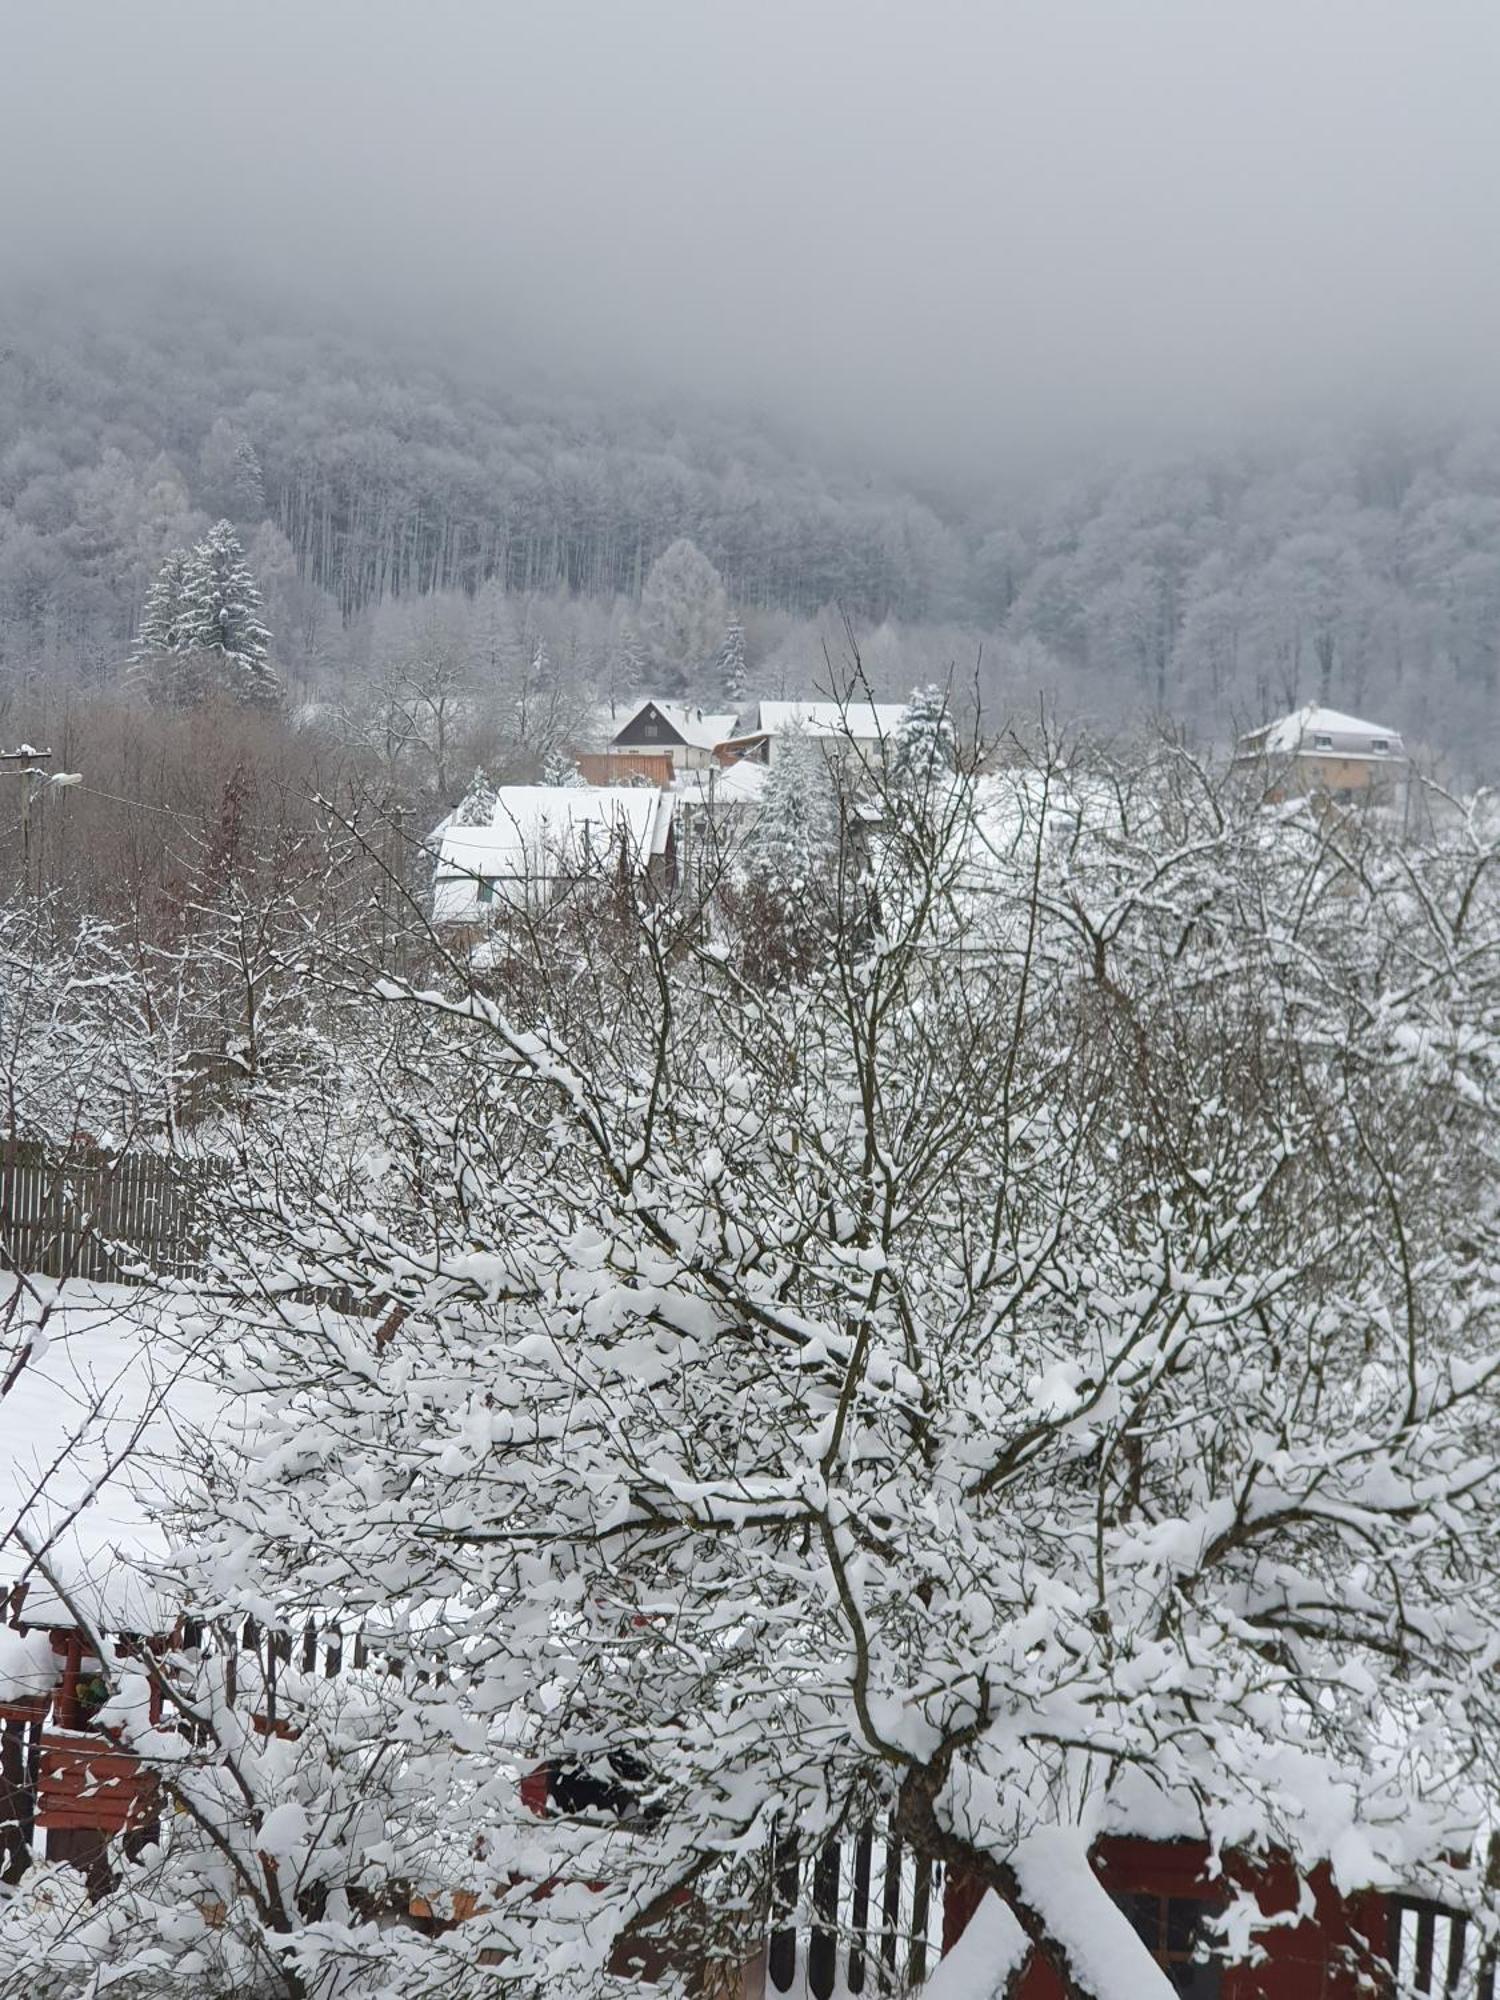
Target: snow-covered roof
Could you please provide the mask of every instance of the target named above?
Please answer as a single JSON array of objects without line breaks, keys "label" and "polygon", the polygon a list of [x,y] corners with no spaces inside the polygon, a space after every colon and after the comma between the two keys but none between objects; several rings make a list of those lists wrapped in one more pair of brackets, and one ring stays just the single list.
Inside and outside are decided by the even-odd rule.
[{"label": "snow-covered roof", "polygon": [[766,765],[742,760],[713,769],[687,772],[678,777],[676,789],[685,802],[742,805],[758,803],[771,775]]},{"label": "snow-covered roof", "polygon": [[814,737],[849,736],[858,741],[874,741],[894,734],[904,712],[904,704],[824,701],[775,701],[761,701],[754,714],[752,727],[741,731],[740,735],[763,734],[774,735],[799,727]]},{"label": "snow-covered roof", "polygon": [[163,1590],[149,1572],[168,1552],[168,1535],[158,1516],[182,1490],[184,1458],[214,1434],[225,1435],[240,1407],[215,1371],[216,1347],[188,1335],[168,1299],[150,1289],[37,1278],[22,1296],[18,1323],[8,1331],[17,1343],[52,1309],[9,1393],[0,1399],[0,1592],[17,1582],[29,1568],[25,1545],[43,1552],[58,1589],[36,1572],[27,1577],[24,1614],[29,1623],[73,1625],[66,1598],[110,1630],[157,1631],[173,1621]]},{"label": "snow-covered roof", "polygon": [[[473,921],[496,895],[518,908],[552,882],[586,873],[623,853],[639,869],[666,850],[674,806],[670,795],[646,786],[580,787],[511,786],[498,788],[492,821],[484,826],[448,824],[440,838],[434,894],[434,921],[459,923]],[[493,885],[488,896],[481,895],[484,885]]]},{"label": "snow-covered roof", "polygon": [[735,713],[711,713],[694,706],[653,699],[639,704],[616,732],[614,741],[648,708],[652,708],[678,735],[684,743],[698,748],[711,749],[733,735],[736,722]]},{"label": "snow-covered roof", "polygon": [[[1334,750],[1346,756],[1401,756],[1405,750],[1399,733],[1392,728],[1311,703],[1241,738],[1241,753],[1264,756],[1289,756],[1305,752]],[[1387,747],[1381,752],[1372,748],[1377,742]],[[1325,744],[1315,741],[1321,737],[1329,739]]]}]

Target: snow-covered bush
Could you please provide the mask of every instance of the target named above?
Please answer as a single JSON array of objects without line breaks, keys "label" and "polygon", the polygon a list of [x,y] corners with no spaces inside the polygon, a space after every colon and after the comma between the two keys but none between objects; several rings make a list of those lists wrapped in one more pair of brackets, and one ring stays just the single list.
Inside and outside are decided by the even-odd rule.
[{"label": "snow-covered bush", "polygon": [[[758,1933],[771,1840],[889,1814],[905,1839],[988,1882],[1080,1991],[1110,2000],[1016,1857],[1129,1824],[1333,1864],[1344,1886],[1405,1878],[1473,1895],[1461,1858],[1497,1776],[1500,1346],[1494,1096],[1500,1069],[1497,850],[1467,821],[1418,846],[1371,820],[1250,813],[1175,750],[1132,764],[1049,758],[951,788],[945,810],[832,876],[829,946],[800,979],[766,989],[714,932],[652,904],[589,960],[540,964],[510,1013],[476,984],[382,982],[370,1008],[393,1027],[390,1059],[368,1066],[358,1185],[274,1146],[248,1175],[222,1279],[239,1297],[219,1327],[256,1414],[240,1458],[207,1474],[182,1545],[181,1588],[207,1614],[295,1634],[327,1606],[376,1630],[394,1673],[353,1729],[327,1720],[320,1687],[288,1680],[286,1741],[200,1748],[192,1826],[54,1943],[58,2000],[84,1995],[99,1964],[149,1966],[155,1992],[463,1996],[492,1989],[548,1996],[609,1991],[622,1941],[664,1922],[697,1929],[693,1955],[733,1963]],[[515,1773],[549,1756],[591,1766],[615,1756],[647,1774],[625,1819],[582,1808],[537,1822],[518,1801]],[[386,1924],[411,1884],[446,1883],[484,1906],[436,1945]],[[183,1910],[206,1868],[255,1971],[224,1984]],[[361,1315],[290,1303],[313,1285],[353,1299]],[[0,1975],[25,1964],[13,1919],[0,1933]],[[187,1658],[172,1669],[203,1704],[212,1676]],[[270,1814],[274,1903],[257,1840]]]}]

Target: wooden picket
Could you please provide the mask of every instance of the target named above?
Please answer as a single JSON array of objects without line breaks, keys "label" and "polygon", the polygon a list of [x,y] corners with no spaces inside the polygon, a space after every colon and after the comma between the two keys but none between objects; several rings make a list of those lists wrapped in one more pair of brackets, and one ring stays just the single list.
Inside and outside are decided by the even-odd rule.
[{"label": "wooden picket", "polygon": [[194,1224],[195,1193],[203,1184],[205,1169],[170,1157],[145,1153],[108,1154],[92,1149],[52,1149],[39,1142],[0,1138],[0,1267],[59,1278],[129,1281],[148,1275],[194,1275],[200,1268],[202,1245]]},{"label": "wooden picket", "polygon": [[834,1994],[898,1994],[923,1983],[943,1950],[944,1872],[941,1865],[913,1852],[886,1827],[868,1823],[843,1840],[829,1840],[808,1857],[793,1839],[778,1842],[773,1862],[773,1912],[767,1950],[767,2000],[833,2000]]},{"label": "wooden picket", "polygon": [[1390,1902],[1389,1959],[1398,1996],[1433,1996],[1433,2000],[1496,2000],[1497,1965],[1494,1947],[1486,1947],[1464,1913],[1423,1898],[1396,1895]]}]

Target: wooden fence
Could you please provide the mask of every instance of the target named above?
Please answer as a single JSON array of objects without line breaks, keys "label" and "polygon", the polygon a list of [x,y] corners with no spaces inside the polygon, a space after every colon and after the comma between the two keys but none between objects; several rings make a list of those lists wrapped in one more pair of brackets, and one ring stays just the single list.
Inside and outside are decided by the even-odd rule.
[{"label": "wooden fence", "polygon": [[0,1138],[0,1267],[54,1277],[127,1282],[154,1274],[193,1275],[199,1267],[203,1247],[194,1222],[195,1192],[202,1186],[204,1170],[169,1157],[140,1153],[109,1154],[93,1149],[53,1149],[40,1142]]},{"label": "wooden fence", "polygon": [[773,1916],[767,1951],[766,2000],[833,2000],[834,1994],[899,1994],[921,1984],[936,1965],[944,1947],[945,1881],[943,1866],[915,1853],[885,1827],[868,1824],[844,1840],[829,1840],[810,1856],[800,1855],[795,1842],[783,1841],[776,1852],[773,1877]]},{"label": "wooden fence", "polygon": [[1494,1948],[1485,1949],[1467,1915],[1424,1899],[1400,1896],[1391,1899],[1389,1959],[1396,1976],[1396,1990],[1399,1995],[1432,1996],[1436,2000],[1495,2000],[1497,1968]]}]

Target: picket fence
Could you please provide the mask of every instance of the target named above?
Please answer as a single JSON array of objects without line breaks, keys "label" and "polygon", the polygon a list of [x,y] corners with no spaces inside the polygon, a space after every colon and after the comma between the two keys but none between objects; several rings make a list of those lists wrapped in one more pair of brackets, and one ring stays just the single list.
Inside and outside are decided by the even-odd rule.
[{"label": "picket fence", "polygon": [[0,1138],[0,1267],[54,1277],[127,1282],[151,1275],[190,1276],[199,1271],[203,1245],[194,1227],[195,1197],[204,1180],[204,1168],[166,1156],[134,1152],[111,1154],[92,1148],[54,1149],[40,1142]]},{"label": "picket fence", "polygon": [[920,1984],[936,1966],[943,1947],[944,1872],[941,1865],[914,1851],[879,1824],[867,1825],[844,1838],[827,1841],[812,1854],[804,1854],[792,1840],[780,1842],[773,1862],[773,1921],[766,1958],[768,2000],[832,2000],[833,1994],[897,1994]]}]

